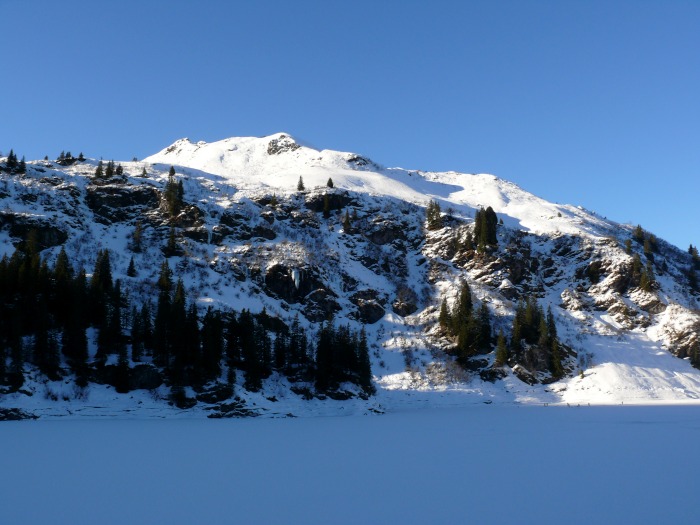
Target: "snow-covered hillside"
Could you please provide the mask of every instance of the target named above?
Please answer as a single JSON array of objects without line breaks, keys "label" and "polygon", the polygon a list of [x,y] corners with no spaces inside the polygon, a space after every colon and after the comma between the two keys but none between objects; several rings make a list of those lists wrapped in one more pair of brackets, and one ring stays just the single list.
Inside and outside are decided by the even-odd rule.
[{"label": "snow-covered hillside", "polygon": [[[325,320],[366,332],[376,393],[366,400],[350,387],[344,402],[302,392],[297,383],[277,372],[266,378],[261,391],[247,391],[240,373],[234,385],[237,407],[262,415],[362,413],[387,411],[399,406],[458,405],[483,402],[568,403],[605,403],[690,402],[700,399],[700,372],[690,365],[698,359],[698,317],[695,291],[690,290],[697,260],[647,233],[605,219],[578,207],[549,203],[494,175],[426,172],[384,167],[357,154],[314,149],[283,133],[261,138],[232,138],[209,144],[182,139],[145,160],[119,163],[121,173],[110,178],[95,178],[96,162],[29,162],[25,174],[0,172],[0,254],[9,256],[34,232],[44,258],[52,266],[63,246],[73,267],[92,272],[101,249],[110,249],[112,271],[132,306],[155,300],[160,269],[164,259],[183,282],[188,298],[202,314],[207,310],[263,312],[289,326],[297,318],[313,342]],[[0,395],[0,407],[22,409],[41,416],[135,413],[161,416],[184,413],[168,404],[171,384],[136,389],[119,395],[108,382],[96,380],[77,393],[64,360],[62,379],[46,380],[28,357],[24,386]],[[556,324],[564,374],[548,369],[534,344],[510,355],[505,365],[496,362],[496,335],[502,331],[509,339],[518,302],[531,298]],[[438,325],[441,302],[454,311],[462,283],[468,283],[475,308],[485,305],[493,336],[489,348],[459,355],[459,337]],[[476,249],[475,221],[480,210],[491,207],[498,219],[497,243]],[[213,407],[197,389],[185,392],[194,402],[185,414],[209,415]],[[174,180],[181,183],[184,202],[176,214],[168,211],[167,185]],[[436,202],[441,211],[440,225],[426,227],[426,208]],[[96,357],[97,329],[89,328],[90,360]],[[128,342],[132,318],[125,312],[123,325]],[[25,351],[31,354],[32,336],[25,336]],[[116,365],[117,356],[111,354],[105,365]],[[128,366],[152,366],[148,359]],[[136,228],[142,245],[134,249]]]}]

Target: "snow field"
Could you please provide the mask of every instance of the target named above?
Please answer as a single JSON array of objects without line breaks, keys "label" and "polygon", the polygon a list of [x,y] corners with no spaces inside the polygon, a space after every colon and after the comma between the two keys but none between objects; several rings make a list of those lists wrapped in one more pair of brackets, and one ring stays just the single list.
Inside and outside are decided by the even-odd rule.
[{"label": "snow field", "polygon": [[700,408],[688,406],[648,407],[523,407],[481,404],[465,408],[398,411],[382,416],[281,419],[208,420],[131,420],[31,421],[2,423],[0,444],[6,453],[0,455],[0,505],[3,523],[142,524],[166,523],[171,524],[207,523],[286,524],[422,523],[621,524],[695,523],[695,479],[700,457],[686,447],[700,439]]}]

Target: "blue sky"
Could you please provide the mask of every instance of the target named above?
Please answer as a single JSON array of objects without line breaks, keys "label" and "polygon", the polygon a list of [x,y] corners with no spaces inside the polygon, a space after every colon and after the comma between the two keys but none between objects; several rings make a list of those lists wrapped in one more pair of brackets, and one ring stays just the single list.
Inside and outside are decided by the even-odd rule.
[{"label": "blue sky", "polygon": [[493,173],[551,201],[581,205],[614,220],[638,224],[683,248],[700,242],[700,206],[700,2],[694,1],[370,1],[128,1],[115,2],[0,0],[4,20],[2,37],[3,75],[0,79],[0,152],[11,148],[30,159],[57,155],[62,150],[113,159],[143,158],[184,137],[208,142],[231,136],[259,136],[285,131],[320,148],[359,152],[385,165],[419,169]]}]

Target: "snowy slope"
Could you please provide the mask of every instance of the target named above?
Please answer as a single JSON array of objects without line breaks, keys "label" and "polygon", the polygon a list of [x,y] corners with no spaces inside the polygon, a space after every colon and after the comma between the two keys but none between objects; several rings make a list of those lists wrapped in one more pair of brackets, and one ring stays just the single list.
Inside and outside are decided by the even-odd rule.
[{"label": "snowy slope", "polygon": [[[270,291],[267,280],[274,268],[281,268],[299,289],[299,279],[315,279],[332,300],[335,319],[359,330],[358,305],[368,299],[381,314],[367,326],[377,395],[367,401],[301,400],[283,377],[271,377],[260,394],[238,389],[238,395],[259,414],[271,416],[382,412],[402,408],[483,403],[599,403],[700,402],[700,373],[683,357],[696,341],[699,323],[696,297],[688,292],[684,274],[687,255],[660,240],[655,264],[664,266],[653,294],[619,285],[633,258],[623,249],[632,229],[573,206],[552,204],[492,175],[424,172],[381,166],[357,154],[315,149],[283,133],[261,138],[231,138],[209,144],[183,139],[140,162],[123,162],[124,180],[96,188],[91,182],[97,161],[91,160],[65,167],[43,161],[30,163],[26,177],[0,175],[0,208],[13,220],[53,225],[68,235],[64,245],[75,267],[93,268],[97,249],[111,249],[114,277],[122,279],[126,291],[135,302],[152,297],[169,225],[157,208],[131,208],[117,218],[86,202],[85,195],[125,191],[161,191],[173,165],[194,213],[181,227],[184,253],[170,259],[199,308],[263,310],[288,322],[298,314],[312,335],[318,328],[317,312],[303,298],[285,297]],[[577,355],[570,359],[571,373],[551,384],[526,384],[512,369],[494,383],[483,379],[478,372],[461,370],[446,352],[449,343],[435,328],[441,298],[454,302],[461,279],[470,283],[475,301],[487,303],[496,330],[509,330],[517,298],[532,295],[554,312],[561,340]],[[70,383],[46,381],[30,372],[32,396],[16,393],[0,396],[0,407],[21,407],[41,416],[126,415],[162,417],[183,414],[165,403],[167,388],[120,395],[106,385],[91,385],[88,395],[75,396]],[[476,210],[490,205],[504,223],[499,232],[499,249],[488,258],[464,257],[450,246],[472,226]],[[334,195],[357,214],[358,231],[351,235],[343,229],[341,209],[322,221],[313,208],[326,193]],[[424,232],[424,208],[431,199],[439,202],[448,224],[437,232]],[[134,254],[128,248],[135,221],[146,223],[144,253]],[[17,238],[8,227],[0,227],[1,254],[11,255]],[[602,266],[600,282],[588,281],[585,271],[594,261]],[[396,306],[409,289],[416,309],[408,314]],[[133,256],[139,279],[128,279],[125,269]],[[184,414],[205,417],[207,407],[197,406]],[[523,260],[530,261],[523,276],[516,279],[515,272]],[[56,244],[42,253],[51,260],[59,252]],[[300,176],[308,190],[301,195],[296,189]],[[272,194],[282,203],[277,209],[268,204]],[[243,224],[244,234],[225,225]],[[336,187],[331,191],[325,186],[330,177]],[[484,357],[489,367],[493,362],[493,353]]]},{"label": "snowy slope", "polygon": [[[359,155],[326,150],[319,150],[300,144],[288,134],[281,133],[261,138],[231,138],[212,143],[198,142],[182,139],[152,156],[145,158],[144,162],[158,165],[162,169],[172,165],[186,167],[217,175],[238,188],[249,189],[266,188],[281,193],[295,192],[300,175],[307,187],[324,186],[330,177],[336,187],[373,195],[391,197],[425,206],[432,199],[438,201],[444,209],[451,208],[464,216],[473,217],[475,209],[491,206],[504,220],[505,224],[540,233],[587,233],[604,235],[616,225],[575,207],[552,204],[525,191],[512,183],[488,174],[465,174],[453,172],[425,172],[394,168],[384,168]],[[281,152],[268,154],[271,142],[280,144]]]}]

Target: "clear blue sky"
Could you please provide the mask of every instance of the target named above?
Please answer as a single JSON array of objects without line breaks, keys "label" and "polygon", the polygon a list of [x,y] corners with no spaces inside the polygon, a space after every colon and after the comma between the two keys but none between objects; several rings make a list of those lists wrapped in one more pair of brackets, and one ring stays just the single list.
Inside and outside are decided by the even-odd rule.
[{"label": "clear blue sky", "polygon": [[385,165],[419,169],[493,173],[551,201],[581,205],[617,221],[637,223],[683,248],[700,241],[700,1],[394,1],[112,1],[63,1],[1,0],[3,74],[0,80],[0,151],[14,150],[30,159],[59,155],[61,150],[123,160],[150,155],[182,137],[209,142],[231,136],[261,136],[284,130],[318,147],[362,153]]}]

